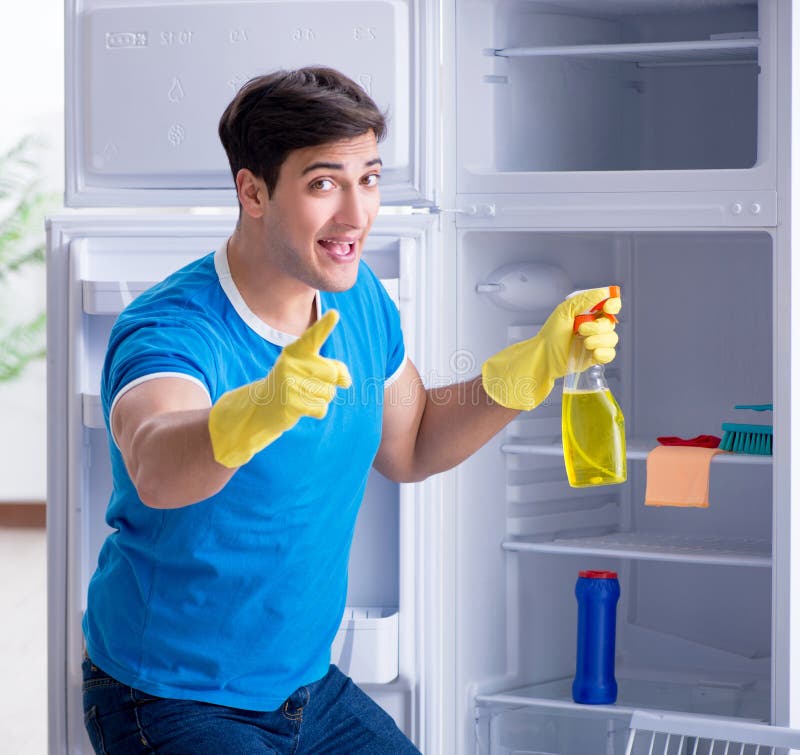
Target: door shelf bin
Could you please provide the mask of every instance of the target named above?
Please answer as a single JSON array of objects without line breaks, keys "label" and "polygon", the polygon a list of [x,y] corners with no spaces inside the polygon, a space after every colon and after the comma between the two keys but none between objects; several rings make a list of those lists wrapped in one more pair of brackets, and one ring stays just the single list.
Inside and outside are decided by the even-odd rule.
[{"label": "door shelf bin", "polygon": [[154,285],[156,281],[91,281],[85,280],[83,284],[83,310],[86,314],[97,315],[117,315],[132,301],[145,291]]},{"label": "door shelf bin", "polygon": [[339,630],[333,642],[331,659],[342,671],[350,676],[358,683],[368,683],[385,684],[395,679],[398,674],[398,613],[395,609],[378,607],[373,608],[347,607]]},{"label": "door shelf bin", "polygon": [[85,427],[91,429],[104,429],[104,421],[101,402],[100,395],[95,393],[84,393],[82,396],[82,422]]}]

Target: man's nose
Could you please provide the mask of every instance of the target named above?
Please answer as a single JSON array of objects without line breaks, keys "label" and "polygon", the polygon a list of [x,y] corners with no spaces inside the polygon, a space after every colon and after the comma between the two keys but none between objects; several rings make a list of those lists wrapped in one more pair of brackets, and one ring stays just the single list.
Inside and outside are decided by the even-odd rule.
[{"label": "man's nose", "polygon": [[371,208],[374,201],[370,197],[365,197],[361,191],[357,188],[352,188],[343,192],[341,201],[335,218],[337,222],[355,228],[363,228],[368,224]]}]

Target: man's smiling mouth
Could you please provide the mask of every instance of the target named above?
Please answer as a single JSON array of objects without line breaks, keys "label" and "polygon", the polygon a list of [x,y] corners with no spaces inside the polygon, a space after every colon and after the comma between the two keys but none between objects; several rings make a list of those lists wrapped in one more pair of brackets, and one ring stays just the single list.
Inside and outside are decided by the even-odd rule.
[{"label": "man's smiling mouth", "polygon": [[343,257],[347,256],[353,252],[355,248],[355,241],[346,241],[331,239],[320,239],[317,243],[324,247],[328,252],[336,256]]}]

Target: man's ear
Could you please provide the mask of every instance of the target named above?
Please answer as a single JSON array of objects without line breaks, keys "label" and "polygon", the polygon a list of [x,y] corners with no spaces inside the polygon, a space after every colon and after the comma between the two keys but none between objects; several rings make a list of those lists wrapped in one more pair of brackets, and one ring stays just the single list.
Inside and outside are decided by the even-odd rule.
[{"label": "man's ear", "polygon": [[255,176],[249,169],[244,168],[239,170],[236,176],[236,186],[238,199],[243,212],[254,218],[259,218],[264,214],[265,205],[268,200],[267,190],[264,181]]}]

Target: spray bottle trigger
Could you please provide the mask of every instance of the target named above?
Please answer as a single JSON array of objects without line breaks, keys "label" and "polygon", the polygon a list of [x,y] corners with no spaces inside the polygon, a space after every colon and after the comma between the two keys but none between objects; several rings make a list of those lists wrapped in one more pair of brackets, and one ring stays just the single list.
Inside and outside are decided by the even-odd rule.
[{"label": "spray bottle trigger", "polygon": [[[604,312],[603,307],[610,298],[620,298],[620,287],[616,284],[609,287],[610,296],[595,304],[589,311],[578,315],[574,318],[573,327],[573,333],[578,333],[579,328],[583,323],[597,320],[604,317],[608,319],[613,323],[617,323],[618,320],[615,314]],[[572,296],[579,292],[573,292]]]}]

